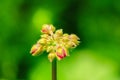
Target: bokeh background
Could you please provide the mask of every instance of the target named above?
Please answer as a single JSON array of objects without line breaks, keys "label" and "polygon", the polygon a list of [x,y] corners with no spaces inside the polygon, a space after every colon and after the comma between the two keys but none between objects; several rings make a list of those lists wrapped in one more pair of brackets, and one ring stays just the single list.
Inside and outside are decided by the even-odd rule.
[{"label": "bokeh background", "polygon": [[57,66],[57,72],[58,80],[120,80],[120,0],[0,0],[0,80],[51,80],[51,64],[47,58],[47,53],[43,54],[40,56],[34,57],[29,53],[32,46],[40,37],[40,31],[42,24],[53,24],[57,29],[62,28],[64,29],[64,32],[77,34],[81,39],[81,44],[69,54],[72,56],[66,58],[61,61],[58,61]]}]

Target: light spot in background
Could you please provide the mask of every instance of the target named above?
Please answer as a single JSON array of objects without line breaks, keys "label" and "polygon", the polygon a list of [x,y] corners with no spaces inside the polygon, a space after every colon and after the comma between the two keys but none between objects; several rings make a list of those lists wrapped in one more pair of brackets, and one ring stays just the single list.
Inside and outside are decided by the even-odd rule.
[{"label": "light spot in background", "polygon": [[33,24],[34,26],[39,28],[39,26],[42,26],[44,24],[51,24],[52,22],[52,12],[48,10],[43,9],[39,8],[41,9],[38,9],[35,13],[33,17]]},{"label": "light spot in background", "polygon": [[62,62],[59,62],[58,65],[58,79],[61,80],[117,80],[118,78],[118,76],[116,76],[118,68],[117,66],[118,64],[113,61],[102,56],[100,56],[96,55],[96,52],[88,50],[84,50],[80,51],[74,52],[75,56],[74,55],[70,56],[71,57],[66,59]]}]

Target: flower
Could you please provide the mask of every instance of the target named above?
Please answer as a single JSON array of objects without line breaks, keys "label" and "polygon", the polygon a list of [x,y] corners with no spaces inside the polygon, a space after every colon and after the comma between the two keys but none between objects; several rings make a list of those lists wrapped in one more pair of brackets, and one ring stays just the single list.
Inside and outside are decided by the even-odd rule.
[{"label": "flower", "polygon": [[34,56],[40,54],[42,53],[40,52],[46,51],[48,54],[48,58],[51,63],[56,57],[58,60],[61,60],[65,58],[67,56],[69,56],[68,52],[69,52],[68,50],[72,48],[75,48],[78,44],[79,46],[79,39],[80,41],[79,37],[74,34],[70,34],[70,35],[66,33],[64,34],[62,29],[59,29],[55,31],[55,27],[52,25],[44,24],[42,27],[42,31],[41,29],[42,34],[41,37],[37,42],[31,49],[30,53]]},{"label": "flower", "polygon": [[47,42],[48,41],[44,38],[42,38],[38,40],[38,43],[41,44],[46,44]]},{"label": "flower", "polygon": [[67,53],[67,51],[65,47],[59,46],[58,46],[56,50],[56,54],[58,59],[60,60],[67,56],[68,56]]},{"label": "flower", "polygon": [[44,33],[49,34],[53,34],[51,33],[55,31],[55,27],[52,25],[44,24],[42,27],[42,28],[41,32]]},{"label": "flower", "polygon": [[56,56],[55,52],[52,52],[48,54],[48,58],[50,62],[52,62]]},{"label": "flower", "polygon": [[42,47],[43,49],[42,45],[38,44],[37,44],[33,45],[33,47],[31,49],[30,53],[34,56],[40,53],[41,51],[42,53]]},{"label": "flower", "polygon": [[55,34],[58,36],[62,36],[63,34],[63,30],[61,29],[57,30],[56,30]]},{"label": "flower", "polygon": [[79,41],[77,41],[81,39],[74,34],[71,34],[69,37],[72,42],[78,45],[79,43]]}]

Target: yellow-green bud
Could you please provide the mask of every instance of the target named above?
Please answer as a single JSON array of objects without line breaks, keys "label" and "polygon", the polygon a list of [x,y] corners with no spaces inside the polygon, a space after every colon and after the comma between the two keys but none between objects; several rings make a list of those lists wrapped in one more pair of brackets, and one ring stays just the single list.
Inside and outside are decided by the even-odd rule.
[{"label": "yellow-green bud", "polygon": [[75,40],[79,40],[81,39],[74,34],[71,34],[69,37],[70,39]]},{"label": "yellow-green bud", "polygon": [[48,58],[50,62],[52,62],[56,56],[55,52],[52,52],[48,54]]},{"label": "yellow-green bud", "polygon": [[55,34],[58,36],[62,36],[63,34],[63,30],[61,29],[57,30],[56,30]]},{"label": "yellow-green bud", "polygon": [[42,38],[37,42],[41,44],[46,44],[47,42],[48,41],[44,38]]},{"label": "yellow-green bud", "polygon": [[68,40],[69,42],[69,35],[67,34],[63,34],[63,41],[67,42]]}]

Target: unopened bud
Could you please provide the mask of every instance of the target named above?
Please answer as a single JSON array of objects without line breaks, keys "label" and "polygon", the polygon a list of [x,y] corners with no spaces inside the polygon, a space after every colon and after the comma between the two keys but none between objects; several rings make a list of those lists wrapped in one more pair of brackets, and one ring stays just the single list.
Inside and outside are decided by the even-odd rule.
[{"label": "unopened bud", "polygon": [[41,44],[46,44],[47,40],[45,38],[42,38],[37,42]]},{"label": "unopened bud", "polygon": [[38,44],[37,44],[33,45],[33,47],[31,49],[30,53],[34,56],[40,53],[41,51],[42,53],[42,45]]},{"label": "unopened bud", "polygon": [[74,34],[71,34],[69,37],[71,42],[72,40],[73,44],[78,45],[79,43],[78,39],[79,40],[81,39]]},{"label": "unopened bud", "polygon": [[77,44],[74,44],[76,43],[69,41],[71,42],[69,42],[65,45],[67,49],[68,48],[73,48],[77,46]]},{"label": "unopened bud", "polygon": [[63,34],[63,30],[61,29],[58,30],[54,33],[58,36],[62,36]]},{"label": "unopened bud", "polygon": [[54,32],[55,31],[55,27],[52,25],[44,24],[41,31],[43,33],[50,34]]},{"label": "unopened bud", "polygon": [[80,40],[80,38],[74,34],[72,34],[68,37],[71,39]]},{"label": "unopened bud", "polygon": [[60,46],[56,49],[56,53],[58,60],[60,60],[67,56],[68,56],[67,53],[67,49],[66,51],[65,47]]},{"label": "unopened bud", "polygon": [[64,42],[68,42],[69,40],[69,35],[67,34],[63,34],[63,40]]},{"label": "unopened bud", "polygon": [[57,55],[53,52],[51,53],[49,53],[48,56],[49,61],[52,62],[56,56]]}]

